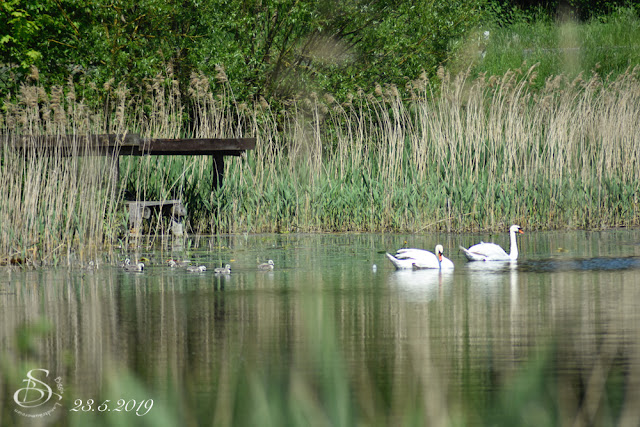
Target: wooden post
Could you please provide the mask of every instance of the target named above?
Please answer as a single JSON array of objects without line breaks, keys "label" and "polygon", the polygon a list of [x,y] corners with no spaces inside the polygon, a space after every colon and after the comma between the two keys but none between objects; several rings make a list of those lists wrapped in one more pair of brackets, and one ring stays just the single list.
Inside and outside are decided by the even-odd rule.
[{"label": "wooden post", "polygon": [[214,168],[212,186],[212,191],[221,187],[223,183],[224,171],[224,155],[220,154],[214,154],[213,156]]},{"label": "wooden post", "polygon": [[[128,133],[124,135],[110,134],[88,135],[21,135],[15,136],[0,134],[0,148],[8,145],[19,150],[32,151],[37,155],[50,155],[57,153],[62,156],[91,155],[100,155],[113,156],[109,171],[110,177],[116,183],[115,188],[119,189],[120,179],[119,156],[176,155],[213,155],[213,165],[211,192],[223,187],[225,156],[239,156],[248,150],[254,150],[256,143],[256,138],[142,138],[137,134]],[[172,201],[153,202],[137,201],[131,201],[128,207],[131,226],[138,230],[142,227],[142,221],[149,212],[149,206],[167,204]],[[186,211],[182,205],[182,214],[178,216],[177,211],[172,211],[172,221],[181,225],[176,218],[186,215]]]}]

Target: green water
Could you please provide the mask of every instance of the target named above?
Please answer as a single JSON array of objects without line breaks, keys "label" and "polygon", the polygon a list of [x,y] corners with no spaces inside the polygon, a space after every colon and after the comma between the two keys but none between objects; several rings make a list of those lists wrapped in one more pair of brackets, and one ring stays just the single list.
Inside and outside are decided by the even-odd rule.
[{"label": "green water", "polygon": [[[564,424],[578,420],[601,425],[640,420],[631,403],[640,390],[640,230],[616,230],[603,232],[528,233],[519,237],[520,261],[488,269],[486,265],[465,262],[457,246],[492,240],[508,249],[508,235],[382,235],[378,234],[229,236],[199,239],[187,249],[151,250],[118,254],[118,259],[100,260],[97,271],[81,269],[6,270],[0,279],[0,419],[3,425],[114,423],[144,424],[227,425],[252,424],[267,416],[273,425],[304,424],[291,412],[318,415],[317,425],[424,423],[522,424],[523,417],[537,425]],[[396,271],[384,255],[404,245],[432,250],[440,242],[457,267],[451,274],[428,271]],[[14,393],[27,387],[27,372],[34,368],[47,369],[49,376],[38,370],[33,375],[53,387],[58,377],[65,391],[40,407],[22,411],[43,412],[56,398],[60,403],[51,414],[35,419],[17,413]],[[193,273],[167,267],[164,261],[171,257],[207,266],[206,273]],[[125,272],[114,263],[127,257],[146,257],[146,269],[139,273]],[[256,265],[271,259],[275,262],[275,271],[258,271]],[[231,263],[231,275],[215,275],[212,268]]]}]

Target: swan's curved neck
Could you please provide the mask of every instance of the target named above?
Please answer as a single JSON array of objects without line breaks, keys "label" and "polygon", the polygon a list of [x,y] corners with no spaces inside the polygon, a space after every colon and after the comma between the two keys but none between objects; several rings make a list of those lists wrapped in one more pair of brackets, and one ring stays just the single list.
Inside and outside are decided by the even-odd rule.
[{"label": "swan's curved neck", "polygon": [[510,251],[509,258],[512,260],[517,260],[519,254],[517,245],[516,232],[512,231],[510,231]]}]

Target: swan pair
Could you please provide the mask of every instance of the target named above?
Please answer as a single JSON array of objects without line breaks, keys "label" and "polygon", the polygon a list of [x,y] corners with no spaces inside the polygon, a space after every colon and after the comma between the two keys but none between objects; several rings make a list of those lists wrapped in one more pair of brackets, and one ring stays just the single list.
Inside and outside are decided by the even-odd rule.
[{"label": "swan pair", "polygon": [[[388,253],[386,255],[397,269],[431,269],[450,270],[454,268],[453,262],[443,256],[443,246],[439,244],[435,248],[435,254],[429,251],[420,249],[399,249],[394,256]],[[516,236],[517,233],[523,234],[521,227],[513,224],[510,228],[510,252],[508,255],[498,244],[481,242],[468,248],[460,247],[469,261],[504,261],[517,260],[518,256],[518,252]]]}]

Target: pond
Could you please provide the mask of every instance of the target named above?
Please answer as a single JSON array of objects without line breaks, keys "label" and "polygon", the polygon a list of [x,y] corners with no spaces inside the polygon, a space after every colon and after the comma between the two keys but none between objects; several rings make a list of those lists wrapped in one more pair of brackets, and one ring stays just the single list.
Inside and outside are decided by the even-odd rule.
[{"label": "pond", "polygon": [[[128,425],[257,425],[453,424],[550,425],[560,424],[639,425],[640,415],[636,405],[640,390],[640,230],[611,230],[599,232],[531,232],[519,236],[520,260],[507,264],[467,263],[458,247],[491,240],[508,249],[509,234],[384,234],[244,235],[201,237],[184,246],[117,254],[117,259],[100,259],[96,270],[73,268],[7,270],[0,279],[0,420],[2,425]],[[432,250],[438,242],[457,267],[450,274],[433,271],[396,271],[384,254],[405,246]],[[165,264],[169,257],[207,266],[207,272],[193,273]],[[115,265],[126,257],[145,259],[144,272],[128,272]],[[274,271],[258,271],[257,263],[273,259]],[[215,274],[213,268],[231,263],[231,274]]]}]

